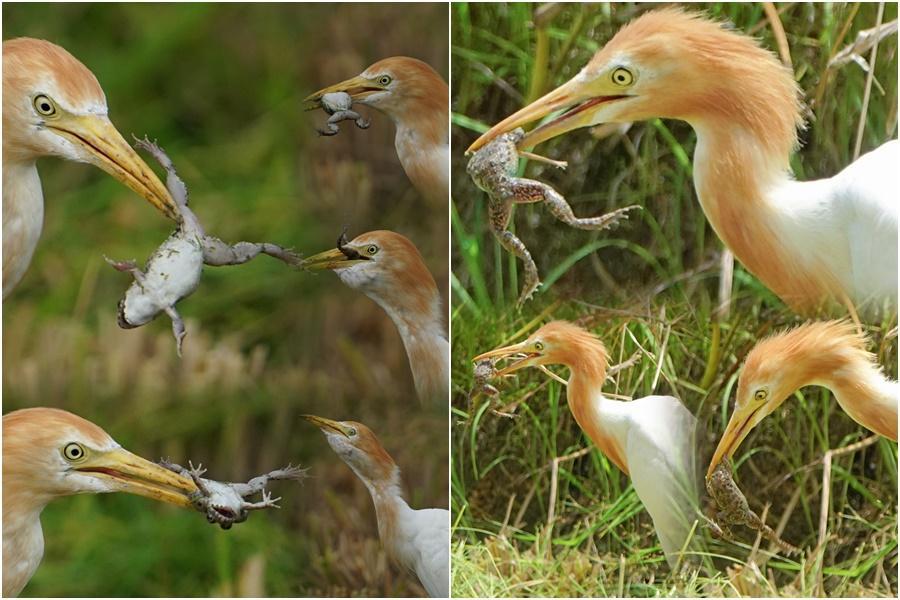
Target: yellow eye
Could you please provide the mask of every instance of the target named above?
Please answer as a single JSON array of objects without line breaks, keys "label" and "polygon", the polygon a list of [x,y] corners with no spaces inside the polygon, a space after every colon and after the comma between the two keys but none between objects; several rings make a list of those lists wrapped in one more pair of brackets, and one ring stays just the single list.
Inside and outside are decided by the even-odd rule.
[{"label": "yellow eye", "polygon": [[768,394],[766,390],[762,389],[755,391],[754,397],[756,401],[761,402],[766,400]]},{"label": "yellow eye", "polygon": [[627,86],[632,84],[634,80],[632,73],[627,69],[623,67],[619,67],[612,72],[611,79],[616,85],[623,86]]},{"label": "yellow eye", "polygon": [[392,79],[389,75],[383,75],[378,78],[378,83],[383,86],[387,86],[391,83]]},{"label": "yellow eye", "polygon": [[47,95],[39,95],[34,98],[33,103],[35,110],[40,114],[44,116],[53,116],[56,112],[56,108],[54,103]]},{"label": "yellow eye", "polygon": [[373,244],[366,247],[366,253],[370,255],[374,255],[378,252],[378,248],[377,246]]},{"label": "yellow eye", "polygon": [[353,437],[355,437],[358,433],[356,428],[354,427],[349,427],[348,426],[347,431],[348,436]]},{"label": "yellow eye", "polygon": [[534,348],[536,351],[541,352],[544,350],[544,344],[539,341],[534,343]]},{"label": "yellow eye", "polygon": [[66,445],[63,450],[63,454],[66,459],[70,461],[75,462],[82,460],[86,455],[84,448],[80,444],[72,442]]}]

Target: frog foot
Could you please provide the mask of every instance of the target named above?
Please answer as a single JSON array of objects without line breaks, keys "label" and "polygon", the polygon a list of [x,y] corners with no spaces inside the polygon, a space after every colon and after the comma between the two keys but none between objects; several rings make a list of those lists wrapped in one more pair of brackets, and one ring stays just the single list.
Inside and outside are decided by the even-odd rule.
[{"label": "frog foot", "polygon": [[117,261],[108,257],[109,256],[104,255],[103,257],[105,261],[115,269],[122,272],[131,272],[138,269],[137,262],[133,260]]},{"label": "frog foot", "polygon": [[370,121],[362,117],[359,117],[355,122],[356,126],[361,129],[368,129],[370,126]]},{"label": "frog foot", "polygon": [[521,310],[525,302],[531,299],[541,284],[540,280],[538,278],[536,273],[532,275],[526,271],[525,284],[517,301],[516,308]]}]

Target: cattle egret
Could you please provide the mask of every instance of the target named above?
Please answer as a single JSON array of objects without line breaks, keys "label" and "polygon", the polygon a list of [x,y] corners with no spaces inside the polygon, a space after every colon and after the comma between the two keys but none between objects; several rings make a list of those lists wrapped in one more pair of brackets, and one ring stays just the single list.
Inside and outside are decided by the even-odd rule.
[{"label": "cattle egret", "polygon": [[806,182],[793,181],[788,161],[797,144],[797,129],[802,126],[800,92],[792,73],[751,37],[680,9],[661,9],[644,14],[621,29],[573,79],[495,125],[468,149],[474,151],[492,139],[561,109],[566,111],[530,132],[518,145],[523,149],[572,130],[608,122],[630,122],[660,117],[687,121],[695,131],[694,180],[699,201],[714,230],[745,266],[792,308],[810,312],[826,301],[836,300],[873,314],[886,303],[895,307],[898,285],[898,190],[895,173],[900,160],[900,143],[892,140],[864,156],[832,178]]},{"label": "cattle egret", "polygon": [[392,319],[400,333],[407,353],[418,397],[425,402],[446,403],[449,391],[449,343],[444,327],[444,316],[441,299],[435,281],[414,244],[404,236],[390,231],[380,230],[361,234],[348,243],[339,242],[340,247],[314,255],[303,261],[302,267],[313,270],[330,269],[336,273],[345,284],[364,293],[382,307]]},{"label": "cattle egret", "polygon": [[724,458],[731,458],[750,431],[798,389],[807,385],[818,385],[828,388],[844,411],[855,421],[873,432],[896,441],[900,384],[885,377],[874,356],[866,350],[866,338],[852,324],[845,321],[811,322],[760,341],[748,354],[739,379],[734,411],[715,451],[707,474],[708,478]]},{"label": "cattle egret", "polygon": [[605,398],[601,390],[606,378],[608,355],[602,342],[586,330],[565,321],[554,321],[543,326],[523,342],[493,350],[475,357],[474,361],[522,356],[495,374],[499,377],[529,366],[561,364],[570,368],[567,390],[567,402],[576,422],[603,454],[631,478],[636,493],[650,515],[669,565],[674,568],[685,545],[698,509],[694,440],[696,420],[679,400],[670,396],[650,396],[627,402]]},{"label": "cattle egret", "polygon": [[95,165],[110,174],[147,200],[169,218],[177,220],[177,209],[165,186],[123,138],[108,118],[105,95],[94,74],[63,48],[44,40],[19,38],[3,42],[3,297],[9,294],[27,270],[41,233],[44,209],[41,185],[35,161],[42,156],[54,156]]},{"label": "cattle egret", "polygon": [[360,423],[349,421],[339,422],[311,415],[303,415],[304,419],[319,427],[325,435],[329,445],[367,487],[374,503],[380,539],[388,556],[399,565],[415,573],[430,597],[449,597],[449,511],[442,509],[411,509],[402,496],[399,468],[369,428]]},{"label": "cattle egret", "polygon": [[14,411],[2,417],[3,454],[2,469],[3,527],[3,596],[17,596],[29,581],[43,558],[44,543],[40,519],[41,512],[50,501],[63,496],[86,493],[127,492],[188,508],[193,507],[188,496],[198,490],[191,480],[126,451],[98,426],[69,412],[48,408],[32,408]]},{"label": "cattle egret", "polygon": [[318,101],[327,93],[345,92],[350,95],[353,102],[369,106],[387,115],[396,126],[395,147],[404,170],[416,189],[431,203],[444,207],[449,197],[449,93],[447,84],[431,66],[417,59],[399,56],[384,59],[374,63],[357,76],[320,90],[308,96],[304,101]]}]

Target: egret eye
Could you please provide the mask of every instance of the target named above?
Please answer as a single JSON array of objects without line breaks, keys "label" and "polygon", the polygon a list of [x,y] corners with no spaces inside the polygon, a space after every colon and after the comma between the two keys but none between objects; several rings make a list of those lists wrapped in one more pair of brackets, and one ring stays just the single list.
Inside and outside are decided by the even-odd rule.
[{"label": "egret eye", "polygon": [[536,351],[541,352],[544,350],[544,344],[539,341],[534,343],[534,348]]},{"label": "egret eye", "polygon": [[768,394],[766,390],[764,389],[760,389],[755,392],[754,397],[756,401],[761,402],[766,400]]},{"label": "egret eye", "polygon": [[375,255],[378,251],[378,247],[373,244],[366,247],[366,253],[369,255]]},{"label": "egret eye", "polygon": [[349,437],[353,437],[357,436],[358,433],[356,428],[354,427],[348,427],[347,430],[347,434]]},{"label": "egret eye", "polygon": [[611,79],[616,85],[623,86],[627,86],[632,84],[634,80],[633,74],[627,69],[623,67],[619,67],[612,72]]},{"label": "egret eye", "polygon": [[75,462],[82,460],[85,456],[85,450],[80,444],[72,442],[66,445],[63,450],[63,455],[67,460]]},{"label": "egret eye", "polygon": [[391,83],[392,79],[389,75],[383,75],[378,78],[378,83],[383,86],[387,86]]},{"label": "egret eye", "polygon": [[57,111],[54,103],[47,95],[39,95],[34,98],[33,103],[35,110],[41,115],[49,117],[55,115]]}]

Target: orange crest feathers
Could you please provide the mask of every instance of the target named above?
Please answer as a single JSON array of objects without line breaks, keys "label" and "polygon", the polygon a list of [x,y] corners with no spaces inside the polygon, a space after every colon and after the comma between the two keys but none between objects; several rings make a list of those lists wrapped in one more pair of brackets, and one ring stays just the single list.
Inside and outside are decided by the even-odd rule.
[{"label": "orange crest feathers", "polygon": [[105,105],[105,95],[95,75],[75,57],[63,48],[48,41],[30,38],[17,38],[3,42],[3,85],[21,93],[49,92],[51,90],[27,89],[39,84],[42,79],[52,80],[65,97],[53,99],[74,106],[99,103]]}]

